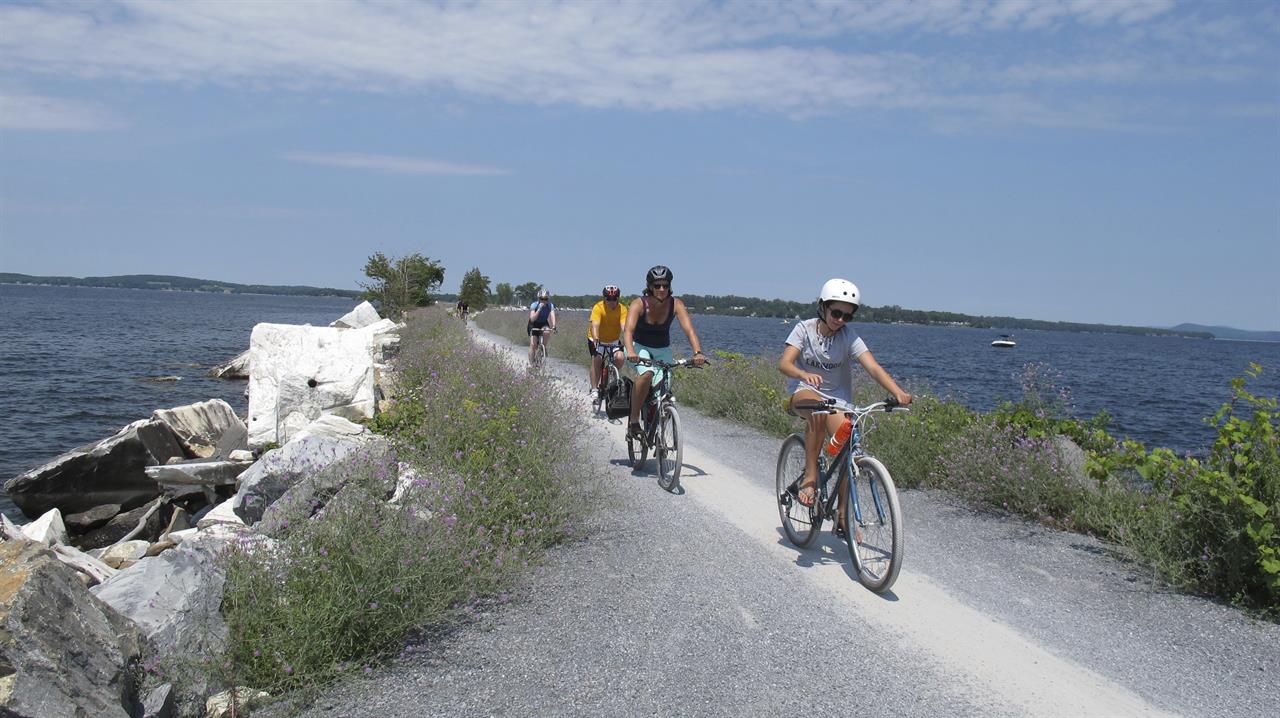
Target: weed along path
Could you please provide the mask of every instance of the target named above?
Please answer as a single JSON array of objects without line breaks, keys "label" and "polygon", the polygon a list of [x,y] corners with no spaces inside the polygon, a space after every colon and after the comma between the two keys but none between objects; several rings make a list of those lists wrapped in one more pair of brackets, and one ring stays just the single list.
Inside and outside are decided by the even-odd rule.
[{"label": "weed along path", "polygon": [[[553,360],[538,380],[559,382],[566,410],[582,414],[584,461],[601,468],[598,486],[584,487],[583,498],[596,504],[581,538],[557,548],[506,604],[487,609],[472,622],[411,647],[402,658],[325,693],[303,713],[316,716],[524,715],[767,716],[780,714],[935,716],[1253,716],[1273,714],[1280,677],[1280,626],[1253,621],[1231,608],[1164,590],[1096,541],[1004,517],[976,514],[937,493],[910,491],[901,494],[906,524],[906,563],[892,592],[881,597],[858,584],[846,551],[828,529],[809,551],[796,550],[782,536],[771,488],[778,440],[681,408],[685,439],[683,494],[669,494],[658,487],[652,459],[634,472],[626,460],[623,425],[591,415],[583,369]],[[477,330],[477,337],[512,353],[513,370],[523,371],[522,349]]]}]

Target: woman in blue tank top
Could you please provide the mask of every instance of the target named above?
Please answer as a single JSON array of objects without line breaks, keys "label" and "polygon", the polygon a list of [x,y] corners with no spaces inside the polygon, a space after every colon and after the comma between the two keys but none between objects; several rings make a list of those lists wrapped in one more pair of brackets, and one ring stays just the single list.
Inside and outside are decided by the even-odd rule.
[{"label": "woman in blue tank top", "polygon": [[[694,350],[693,363],[700,367],[705,361],[699,340],[683,301],[673,296],[671,288],[672,272],[666,267],[658,264],[646,273],[646,288],[642,296],[631,303],[623,336],[627,359],[633,362],[642,357],[672,363],[674,359],[670,347],[670,327],[673,319],[678,319],[681,327]],[[653,366],[641,366],[636,368],[639,375],[633,389],[628,434],[637,437],[641,435],[639,412],[660,369]]]}]

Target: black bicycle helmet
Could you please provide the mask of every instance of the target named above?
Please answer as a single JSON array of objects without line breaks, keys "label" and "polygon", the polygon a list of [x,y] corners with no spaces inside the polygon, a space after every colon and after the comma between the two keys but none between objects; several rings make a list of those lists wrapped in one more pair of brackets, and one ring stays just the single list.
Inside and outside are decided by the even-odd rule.
[{"label": "black bicycle helmet", "polygon": [[665,281],[670,282],[673,278],[672,272],[668,267],[661,265],[657,265],[648,270],[646,277],[646,284],[653,284],[654,282]]},{"label": "black bicycle helmet", "polygon": [[620,289],[618,286],[610,284],[605,286],[602,291],[602,297],[607,300],[617,300],[620,296]]}]

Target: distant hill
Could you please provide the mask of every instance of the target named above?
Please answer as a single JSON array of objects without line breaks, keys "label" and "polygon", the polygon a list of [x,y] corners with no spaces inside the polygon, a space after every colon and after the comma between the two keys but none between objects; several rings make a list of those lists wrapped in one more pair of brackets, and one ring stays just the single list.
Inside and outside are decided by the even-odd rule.
[{"label": "distant hill", "polygon": [[330,296],[356,298],[362,294],[358,291],[304,286],[250,285],[166,275],[126,275],[82,278],[58,276],[36,276],[12,273],[0,273],[0,284],[29,284],[42,285],[141,289],[222,293],[309,296]]},{"label": "distant hill", "polygon": [[1175,331],[1196,332],[1206,332],[1219,339],[1280,342],[1280,332],[1274,331],[1258,331],[1242,330],[1229,327],[1200,325],[1192,323],[1183,323],[1171,328]]}]

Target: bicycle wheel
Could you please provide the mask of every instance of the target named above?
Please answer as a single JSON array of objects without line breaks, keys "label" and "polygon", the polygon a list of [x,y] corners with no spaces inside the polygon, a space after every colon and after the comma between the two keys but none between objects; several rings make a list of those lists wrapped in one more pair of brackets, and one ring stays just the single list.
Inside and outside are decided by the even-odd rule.
[{"label": "bicycle wheel", "polygon": [[539,341],[535,351],[535,366],[542,367],[546,360],[547,352],[545,344],[543,341]]},{"label": "bicycle wheel", "polygon": [[648,450],[648,446],[641,440],[628,436],[626,440],[627,442],[628,458],[633,469],[637,468],[646,461]]},{"label": "bicycle wheel", "polygon": [[665,403],[659,412],[659,422],[655,437],[655,458],[657,463],[659,476],[658,483],[664,490],[673,491],[679,484],[679,477],[682,466],[682,441],[679,416],[674,405]]},{"label": "bicycle wheel", "polygon": [[804,437],[799,434],[793,434],[783,441],[778,457],[776,473],[776,497],[782,526],[789,541],[801,549],[810,545],[819,533],[820,519],[816,516],[817,506],[816,496],[814,506],[803,506],[798,499],[799,485],[804,476],[805,462],[805,450]]},{"label": "bicycle wheel", "polygon": [[903,543],[904,539],[899,501],[895,486],[888,471],[880,461],[872,457],[864,456],[857,459],[857,471],[849,485],[853,490],[845,503],[845,525],[858,529],[848,532],[847,544],[861,583],[872,591],[881,592],[889,590],[899,574],[903,557]]}]

